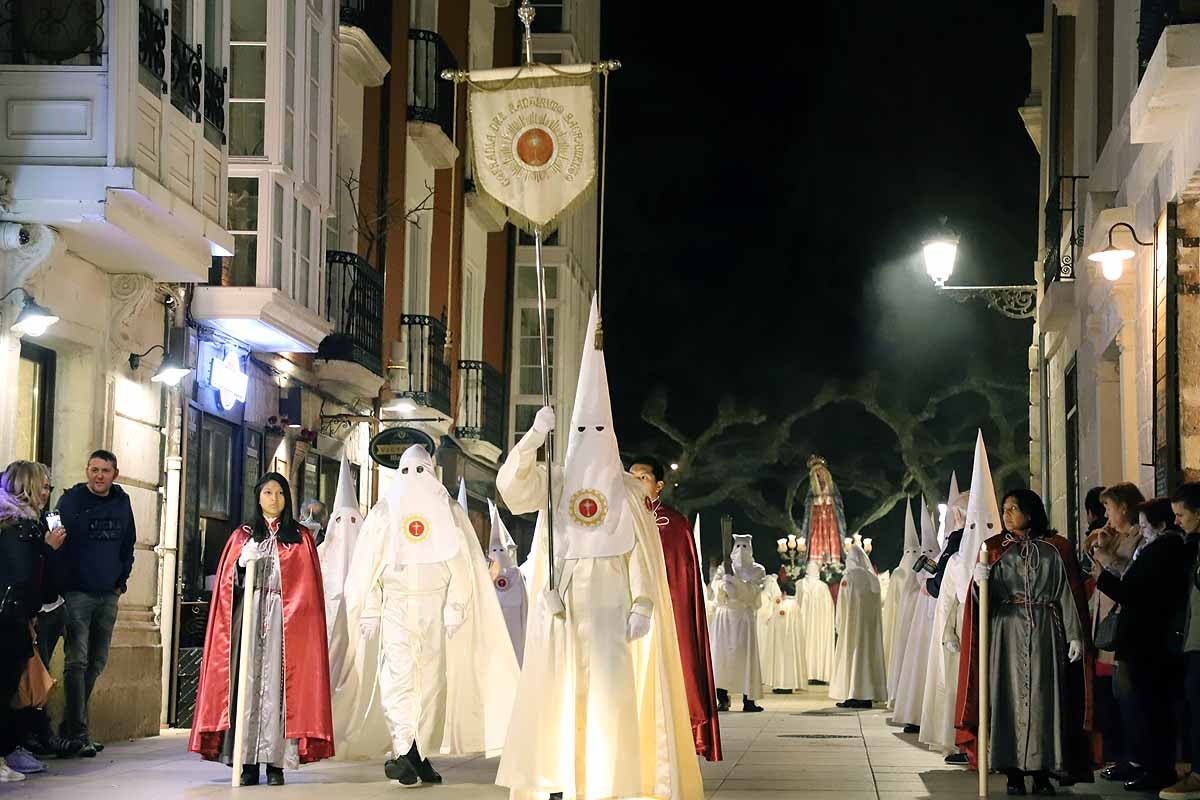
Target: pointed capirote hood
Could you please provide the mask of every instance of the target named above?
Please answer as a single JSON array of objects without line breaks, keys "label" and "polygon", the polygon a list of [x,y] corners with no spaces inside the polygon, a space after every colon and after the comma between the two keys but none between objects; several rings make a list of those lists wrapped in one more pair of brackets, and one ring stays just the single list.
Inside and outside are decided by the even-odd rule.
[{"label": "pointed capirote hood", "polygon": [[919,554],[921,550],[921,544],[917,529],[914,521],[911,498],[906,501],[906,508],[904,538],[904,552],[905,556],[915,556]]},{"label": "pointed capirote hood", "polygon": [[971,583],[974,564],[978,562],[983,543],[992,536],[1002,532],[1003,528],[984,440],[980,429],[977,435],[972,478],[965,518],[964,532],[959,551],[963,557],[959,558],[955,566],[959,571],[956,587],[960,602],[964,602]]},{"label": "pointed capirote hood", "polygon": [[921,534],[921,548],[923,552],[931,557],[936,557],[940,549],[937,532],[923,495],[921,496],[919,507]]},{"label": "pointed capirote hood", "polygon": [[422,445],[413,445],[403,453],[388,490],[387,499],[393,534],[393,563],[397,565],[429,564],[448,561],[456,555],[459,549],[459,538],[447,491],[437,476],[433,460]]},{"label": "pointed capirote hood", "polygon": [[562,488],[555,519],[555,543],[558,557],[574,559],[618,556],[630,552],[634,543],[634,520],[627,514],[623,467],[615,434],[604,353],[595,347],[595,334],[598,322],[597,302],[593,296],[583,347],[578,383],[564,462]]},{"label": "pointed capirote hood", "polygon": [[358,512],[360,508],[352,475],[349,461],[345,452],[343,451],[340,464],[338,482],[333,506],[330,510],[331,517],[339,511],[352,510]]},{"label": "pointed capirote hood", "polygon": [[848,550],[846,556],[846,579],[856,586],[876,594],[881,593],[881,585],[867,554],[861,545],[853,544]]},{"label": "pointed capirote hood", "polygon": [[505,525],[494,502],[489,499],[490,523],[490,538],[488,552],[488,558],[496,563],[501,569],[505,569],[516,566],[515,557],[516,548],[515,543]]},{"label": "pointed capirote hood", "polygon": [[469,512],[467,492],[464,479],[460,476],[457,498],[457,502],[464,512]]}]

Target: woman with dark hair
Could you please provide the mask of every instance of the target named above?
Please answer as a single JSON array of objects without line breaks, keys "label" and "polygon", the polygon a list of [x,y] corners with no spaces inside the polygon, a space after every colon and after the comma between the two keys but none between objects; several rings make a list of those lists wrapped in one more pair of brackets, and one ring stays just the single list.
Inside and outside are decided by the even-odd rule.
[{"label": "woman with dark hair", "polygon": [[[244,723],[241,786],[259,783],[259,765],[265,763],[268,785],[283,785],[283,770],[333,756],[333,732],[323,590],[318,557],[310,532],[293,518],[290,487],[283,476],[274,472],[263,475],[254,489],[258,504],[253,519],[233,532],[222,555],[214,587],[192,733],[189,749],[205,758],[233,765],[234,728]],[[254,627],[247,676],[239,675],[243,591],[246,563],[256,560],[252,616]],[[238,680],[249,681],[245,717],[237,720],[235,712]]]},{"label": "woman with dark hair", "polygon": [[1131,791],[1159,791],[1175,784],[1175,721],[1171,706],[1181,670],[1182,644],[1178,613],[1185,605],[1189,567],[1185,543],[1173,528],[1175,516],[1168,498],[1156,498],[1137,506],[1141,544],[1122,575],[1108,569],[1115,559],[1109,547],[1098,546],[1092,573],[1096,578],[1098,589],[1121,606],[1116,628],[1116,656],[1119,672],[1127,677],[1136,714],[1129,715],[1129,737],[1140,773],[1129,778],[1124,787]]},{"label": "woman with dark hair", "polygon": [[1086,653],[1086,632],[1080,613],[1084,604],[1078,568],[1071,545],[1051,529],[1040,497],[1028,489],[1008,491],[1002,505],[1004,532],[986,539],[988,563],[975,566],[975,582],[988,578],[991,635],[990,660],[991,710],[990,740],[991,767],[1007,774],[1009,795],[1026,795],[1025,775],[1032,776],[1035,795],[1054,795],[1051,774],[1065,784],[1089,779],[1091,767],[1087,751],[1090,720],[1086,674],[1081,663]]}]

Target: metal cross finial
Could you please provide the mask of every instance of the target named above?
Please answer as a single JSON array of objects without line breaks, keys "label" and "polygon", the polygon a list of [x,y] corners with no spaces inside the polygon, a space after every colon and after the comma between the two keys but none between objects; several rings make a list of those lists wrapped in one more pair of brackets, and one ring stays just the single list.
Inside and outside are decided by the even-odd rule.
[{"label": "metal cross finial", "polygon": [[525,29],[523,38],[524,46],[524,55],[525,65],[533,64],[531,27],[536,14],[536,9],[534,9],[528,0],[523,0],[518,10],[518,16]]}]

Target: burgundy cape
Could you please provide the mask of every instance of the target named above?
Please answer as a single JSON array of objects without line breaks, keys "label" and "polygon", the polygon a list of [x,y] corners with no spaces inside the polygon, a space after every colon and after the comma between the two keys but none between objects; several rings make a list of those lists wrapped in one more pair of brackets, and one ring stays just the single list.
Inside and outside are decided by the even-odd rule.
[{"label": "burgundy cape", "polygon": [[693,532],[687,520],[676,511],[660,504],[655,509],[672,603],[696,752],[710,762],[722,760],[716,696],[710,652],[707,619]]},{"label": "burgundy cape", "polygon": [[[278,549],[283,607],[283,664],[286,738],[298,740],[300,763],[311,763],[334,755],[332,716],[324,599],[318,556],[310,532],[298,525],[299,541],[294,543],[279,542]],[[230,662],[234,583],[239,555],[252,533],[247,525],[233,532],[222,554],[210,609],[195,712],[189,748],[209,760],[219,760],[225,733],[229,730],[231,666]]]},{"label": "burgundy cape", "polygon": [[[1070,672],[1071,679],[1065,695],[1072,701],[1070,708],[1063,709],[1065,729],[1078,731],[1079,735],[1067,738],[1071,751],[1067,754],[1073,767],[1072,774],[1060,782],[1065,786],[1077,782],[1091,782],[1094,763],[1091,740],[1093,725],[1093,701],[1094,649],[1089,638],[1084,644],[1084,657]],[[971,769],[976,770],[979,690],[978,683],[978,617],[975,590],[973,586],[964,604],[959,675],[956,703],[956,744],[968,755]],[[1070,543],[1060,535],[1051,535],[1042,538],[1060,552],[1085,636],[1090,632],[1087,598],[1078,562]],[[1005,534],[998,534],[986,540],[989,564],[995,564],[1012,544],[1005,544]]]}]

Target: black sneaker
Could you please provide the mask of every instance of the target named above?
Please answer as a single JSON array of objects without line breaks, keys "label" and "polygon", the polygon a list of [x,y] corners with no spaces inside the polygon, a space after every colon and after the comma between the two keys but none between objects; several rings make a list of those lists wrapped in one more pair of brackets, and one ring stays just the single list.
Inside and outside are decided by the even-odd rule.
[{"label": "black sneaker", "polygon": [[746,713],[751,713],[762,712],[764,709],[753,701],[746,698],[743,703],[743,707],[742,711]]},{"label": "black sneaker", "polygon": [[284,772],[282,768],[269,765],[266,768],[267,784],[270,786],[281,786],[285,784]]},{"label": "black sneaker", "polygon": [[260,772],[258,764],[242,765],[239,786],[255,786],[260,784]]},{"label": "black sneaker", "polygon": [[919,734],[920,730],[920,726],[918,725],[908,724],[903,727],[902,732],[905,734]]},{"label": "black sneaker", "polygon": [[948,755],[944,758],[944,763],[952,765],[965,765],[969,764],[969,758],[967,754],[961,752]]},{"label": "black sneaker", "polygon": [[432,784],[441,784],[443,780],[442,776],[434,769],[428,758],[424,758],[418,763],[414,765],[415,770],[423,783]]},{"label": "black sneaker", "polygon": [[389,779],[396,780],[403,786],[416,786],[420,781],[420,777],[410,761],[405,757],[385,761],[384,768],[385,774]]}]

